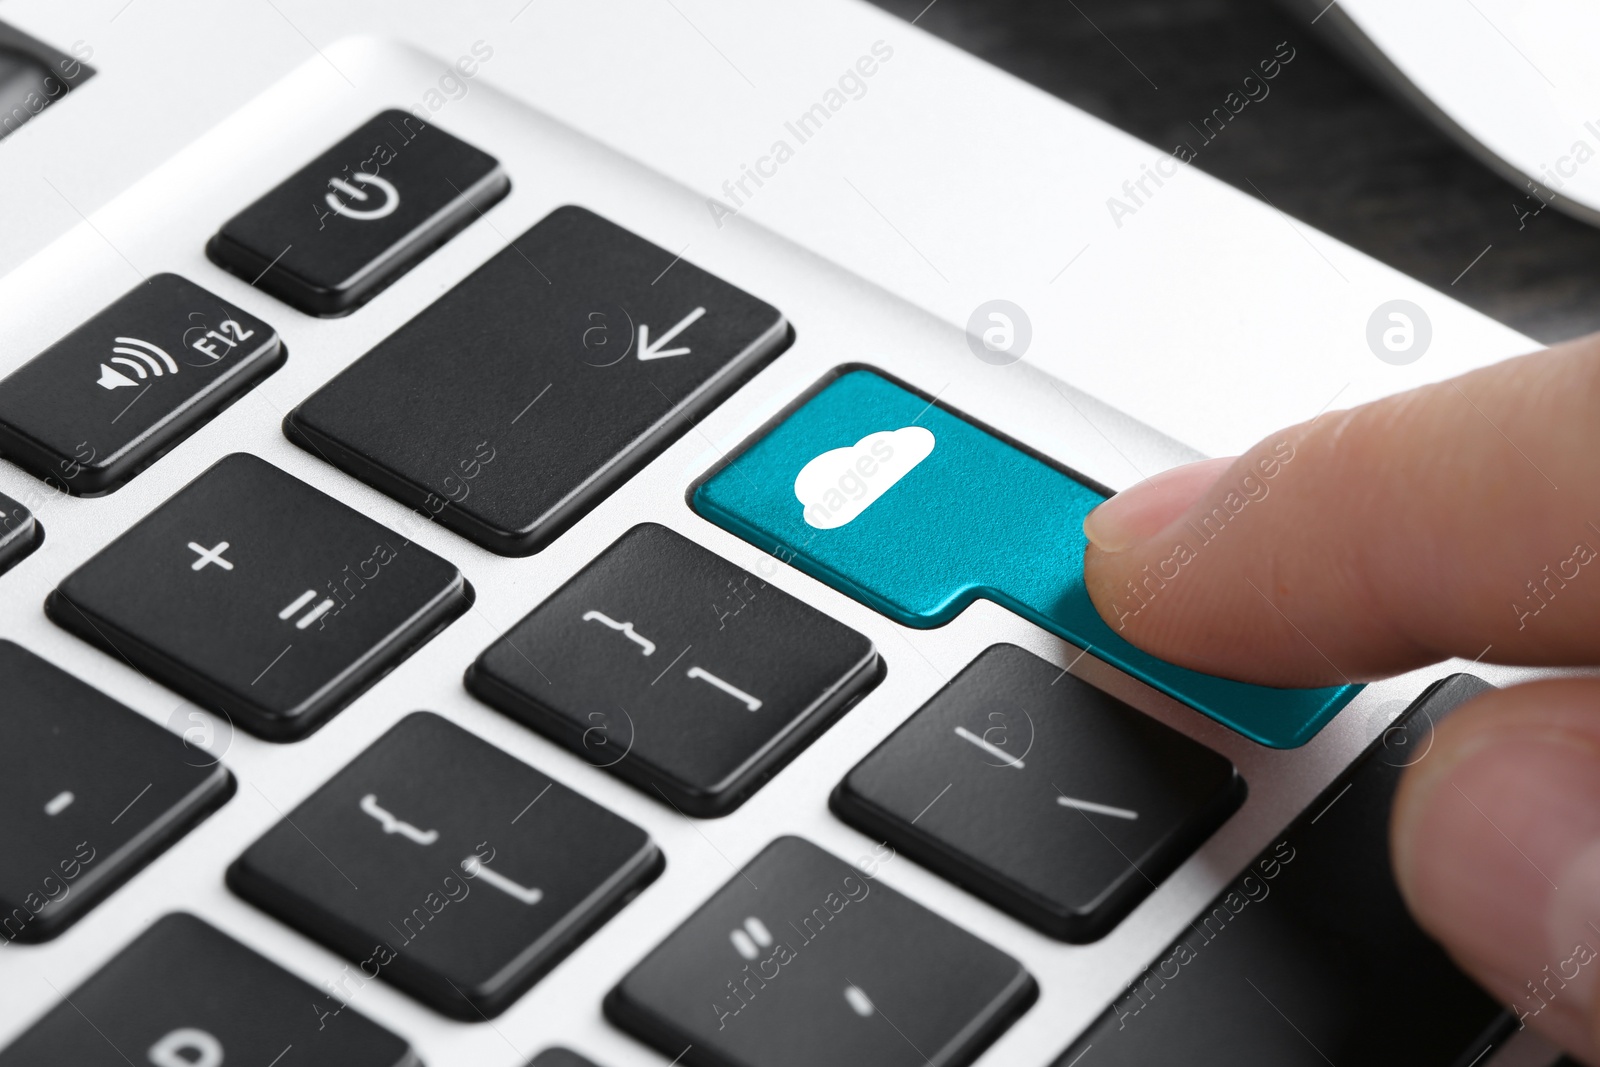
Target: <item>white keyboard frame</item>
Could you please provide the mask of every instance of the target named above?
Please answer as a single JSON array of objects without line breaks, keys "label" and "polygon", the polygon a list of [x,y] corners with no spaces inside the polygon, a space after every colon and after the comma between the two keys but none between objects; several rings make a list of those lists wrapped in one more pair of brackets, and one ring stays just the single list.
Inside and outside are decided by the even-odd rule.
[{"label": "white keyboard frame", "polygon": [[[362,987],[353,1006],[408,1039],[426,1064],[519,1065],[547,1046],[564,1043],[606,1067],[662,1064],[666,1060],[603,1020],[600,1001],[620,976],[777,834],[798,833],[848,860],[871,855],[874,843],[827,812],[827,794],[847,771],[983,649],[1001,640],[1028,648],[1231,758],[1250,785],[1245,806],[1106,938],[1086,946],[1053,941],[901,856],[882,866],[882,880],[1021,960],[1040,982],[1040,1000],[977,1061],[985,1067],[1049,1064],[1206,903],[1431,681],[1465,665],[1450,664],[1370,686],[1309,744],[1290,752],[1265,749],[986,601],[935,630],[906,629],[694,515],[684,500],[687,487],[754,430],[840,363],[871,363],[1113,489],[1197,454],[1024,363],[1000,368],[975,359],[960,331],[744,219],[714,228],[702,197],[485,85],[440,110],[434,122],[503,161],[513,183],[508,197],[361,310],[326,321],[300,314],[205,260],[203,245],[220,224],[382,107],[408,105],[436,78],[441,62],[407,46],[357,37],[325,49],[341,71],[358,72],[356,92],[315,56],[0,281],[0,374],[14,369],[137,283],[141,275],[173,270],[274,325],[289,346],[288,364],[119,492],[93,501],[53,495],[20,469],[0,462],[0,491],[30,504],[48,532],[42,548],[0,579],[0,632],[156,721],[187,727],[193,704],[47,622],[41,604],[61,578],[226,453],[248,450],[395,528],[409,519],[403,506],[287,442],[280,430],[282,415],[558,205],[579,203],[780,308],[798,333],[794,345],[543,553],[524,559],[500,558],[433,524],[415,530],[415,540],[461,566],[478,593],[475,607],[308,739],[283,746],[258,740],[209,716],[240,785],[236,796],[61,937],[42,946],[0,945],[0,1047],[9,1042],[156,918],[172,910],[190,910],[320,988],[346,968],[344,960],[227,892],[221,874],[240,851],[408,711],[431,709],[647,829],[668,857],[664,875],[491,1024],[451,1022],[380,981]],[[667,525],[871,637],[888,663],[886,680],[732,816],[691,821],[468,696],[460,677],[476,655],[632,525],[647,520]],[[1478,668],[1491,682],[1514,672]]]}]

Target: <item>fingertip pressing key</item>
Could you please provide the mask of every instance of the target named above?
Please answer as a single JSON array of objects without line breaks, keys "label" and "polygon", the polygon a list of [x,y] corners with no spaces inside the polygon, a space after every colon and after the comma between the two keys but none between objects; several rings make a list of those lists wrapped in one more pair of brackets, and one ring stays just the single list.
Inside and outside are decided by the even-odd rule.
[{"label": "fingertip pressing key", "polygon": [[989,599],[1262,744],[1280,748],[1302,745],[1354,697],[1358,685],[1284,690],[1237,682],[1176,666],[1133,647],[1099,616],[1084,585],[1085,517],[1105,501],[1108,492],[972,424],[963,417],[872,370],[841,372],[795,411],[705,480],[693,493],[693,507],[703,516],[908,627],[931,628],[948,623],[977,598]]}]

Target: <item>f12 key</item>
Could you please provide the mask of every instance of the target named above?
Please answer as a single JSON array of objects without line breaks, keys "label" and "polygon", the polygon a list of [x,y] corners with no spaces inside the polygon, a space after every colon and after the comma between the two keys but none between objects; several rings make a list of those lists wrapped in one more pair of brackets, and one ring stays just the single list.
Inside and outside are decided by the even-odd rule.
[{"label": "f12 key", "polygon": [[95,496],[116,490],[285,363],[286,355],[276,330],[179,275],[162,273],[147,279],[0,382],[0,453],[54,487],[78,496]]}]

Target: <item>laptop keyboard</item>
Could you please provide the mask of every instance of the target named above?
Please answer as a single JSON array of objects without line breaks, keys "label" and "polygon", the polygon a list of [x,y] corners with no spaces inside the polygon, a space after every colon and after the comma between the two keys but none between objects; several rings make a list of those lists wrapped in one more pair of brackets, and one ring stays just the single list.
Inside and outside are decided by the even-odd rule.
[{"label": "laptop keyboard", "polygon": [[[1203,678],[1124,646],[1089,608],[1076,572],[1082,547],[1032,536],[1044,520],[1075,537],[1076,520],[1107,492],[1109,439],[1092,423],[1070,431],[1093,467],[1071,475],[975,421],[1013,407],[1023,423],[1047,421],[1026,366],[1001,390],[974,385],[972,419],[897,381],[922,364],[895,352],[898,336],[924,347],[930,376],[965,346],[897,306],[844,332],[804,299],[825,349],[803,347],[784,312],[684,257],[586,208],[549,202],[536,219],[512,215],[513,239],[495,219],[544,182],[616,203],[613,181],[644,191],[645,209],[670,200],[655,178],[540,118],[533,143],[472,123],[470,106],[522,114],[478,89],[462,116],[481,148],[415,116],[385,109],[223,223],[183,261],[226,297],[174,273],[156,273],[0,382],[0,454],[40,479],[26,506],[0,496],[0,572],[42,542],[34,512],[97,531],[75,555],[38,554],[29,571],[51,621],[88,645],[69,644],[42,626],[0,643],[0,920],[8,941],[73,945],[65,984],[31,999],[0,1064],[419,1063],[410,1034],[425,1033],[431,1061],[575,1067],[590,1061],[546,1038],[601,1012],[613,1028],[595,1061],[787,1067],[815,1063],[1043,1062],[1104,1010],[1194,912],[1392,715],[1369,703],[1349,730],[1333,728],[1320,756],[1268,752],[1310,739],[1356,696],[1357,687],[1291,693]],[[0,943],[0,977],[22,990],[32,961]],[[294,344],[297,395],[273,394]],[[797,808],[820,845],[787,830]]]}]

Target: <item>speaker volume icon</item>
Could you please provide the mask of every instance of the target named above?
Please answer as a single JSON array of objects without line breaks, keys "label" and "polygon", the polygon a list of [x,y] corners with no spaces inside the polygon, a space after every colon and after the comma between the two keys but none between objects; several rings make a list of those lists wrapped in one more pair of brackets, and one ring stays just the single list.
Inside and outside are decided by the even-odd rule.
[{"label": "speaker volume icon", "polygon": [[[101,375],[96,384],[107,390],[136,386],[144,379],[178,373],[178,365],[168,353],[159,347],[144,340],[128,337],[117,337],[113,349],[114,354],[108,362],[99,364]],[[133,372],[133,377],[108,364],[120,364]]]}]

